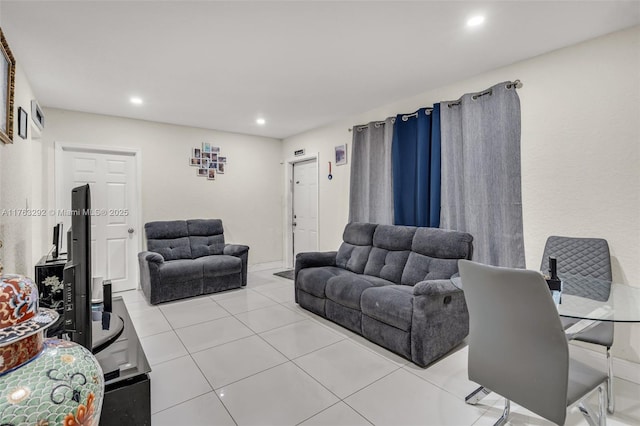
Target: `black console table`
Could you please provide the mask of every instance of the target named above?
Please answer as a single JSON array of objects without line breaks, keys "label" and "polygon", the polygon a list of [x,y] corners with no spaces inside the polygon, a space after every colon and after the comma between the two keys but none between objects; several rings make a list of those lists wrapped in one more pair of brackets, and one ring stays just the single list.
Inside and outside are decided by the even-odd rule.
[{"label": "black console table", "polygon": [[124,324],[124,329],[119,338],[95,355],[99,362],[105,375],[105,393],[99,426],[111,426],[134,425],[138,426],[151,425],[150,386],[149,374],[151,370],[122,298],[118,296],[113,298],[113,314],[121,318]]}]

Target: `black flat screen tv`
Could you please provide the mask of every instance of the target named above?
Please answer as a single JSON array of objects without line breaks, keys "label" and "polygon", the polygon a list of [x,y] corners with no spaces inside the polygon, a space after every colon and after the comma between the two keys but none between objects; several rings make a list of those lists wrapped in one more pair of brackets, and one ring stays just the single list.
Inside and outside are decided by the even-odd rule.
[{"label": "black flat screen tv", "polygon": [[82,345],[89,350],[92,351],[91,291],[91,199],[89,184],[73,188],[71,196],[71,227],[67,235],[67,262],[64,268],[63,278],[64,286],[64,330],[70,334],[71,340]]}]

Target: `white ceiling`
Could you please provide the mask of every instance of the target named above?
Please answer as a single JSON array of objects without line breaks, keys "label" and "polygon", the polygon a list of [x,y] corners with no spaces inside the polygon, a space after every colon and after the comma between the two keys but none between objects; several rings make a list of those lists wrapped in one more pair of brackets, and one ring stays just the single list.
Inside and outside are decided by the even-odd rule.
[{"label": "white ceiling", "polygon": [[[25,70],[40,104],[46,106],[258,135],[282,138],[502,66],[640,23],[640,1],[509,1],[495,2],[473,1],[251,1],[28,1],[0,0],[0,24],[18,61]],[[487,19],[482,27],[470,29],[465,26],[466,19],[481,12]],[[144,106],[134,106],[128,102],[133,94],[144,98]],[[259,127],[254,120],[262,115],[268,123]]]}]

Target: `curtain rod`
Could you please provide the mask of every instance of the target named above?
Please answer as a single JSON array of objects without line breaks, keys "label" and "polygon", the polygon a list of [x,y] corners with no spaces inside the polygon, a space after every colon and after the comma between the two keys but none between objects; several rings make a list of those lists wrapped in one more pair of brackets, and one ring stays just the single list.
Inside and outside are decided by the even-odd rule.
[{"label": "curtain rod", "polygon": [[[508,89],[517,89],[523,87],[523,83],[518,79],[509,82],[504,86]],[[484,91],[473,94],[472,99],[476,99],[482,96],[488,95],[492,95],[492,88]],[[417,117],[418,111],[415,112],[415,113],[403,115],[402,118],[403,121],[407,121],[411,117]],[[461,104],[461,98],[459,100],[447,103],[447,106],[450,108]],[[352,127],[358,132],[368,128],[369,125],[360,125]],[[379,127],[385,124],[385,120],[381,121],[373,122],[375,127]],[[425,108],[425,112],[428,116],[434,108]],[[347,128],[349,132],[352,132],[352,128]],[[392,123],[395,122],[395,118],[392,118]]]},{"label": "curtain rod", "polygon": [[[520,88],[524,85],[522,83],[518,78],[512,82],[509,82],[504,86],[508,89],[515,89]],[[492,95],[492,88],[484,91],[476,93],[472,95],[472,99],[475,100],[483,96],[488,95]],[[461,98],[456,101],[450,102],[446,104],[450,108],[454,106],[457,106],[461,104]]]}]

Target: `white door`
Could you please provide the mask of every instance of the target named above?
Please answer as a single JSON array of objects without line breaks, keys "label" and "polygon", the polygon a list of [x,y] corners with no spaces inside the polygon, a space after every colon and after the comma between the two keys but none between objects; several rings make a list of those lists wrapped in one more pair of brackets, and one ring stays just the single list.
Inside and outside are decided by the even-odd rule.
[{"label": "white door", "polygon": [[317,211],[318,207],[317,200],[317,172],[316,159],[293,163],[293,210],[292,214],[293,250],[293,259],[300,252],[317,251]]},{"label": "white door", "polygon": [[[63,147],[61,161],[56,164],[62,169],[57,175],[61,178],[57,200],[58,211],[71,209],[71,188],[86,184],[90,184],[92,214],[91,221],[91,238],[92,276],[111,280],[113,292],[135,289],[137,285],[137,269],[138,235],[141,230],[137,229],[138,221],[136,203],[136,161],[134,153],[119,153],[85,150]],[[64,215],[56,219],[64,223],[65,242],[62,247],[66,249],[66,232],[71,225],[71,217]]]}]

